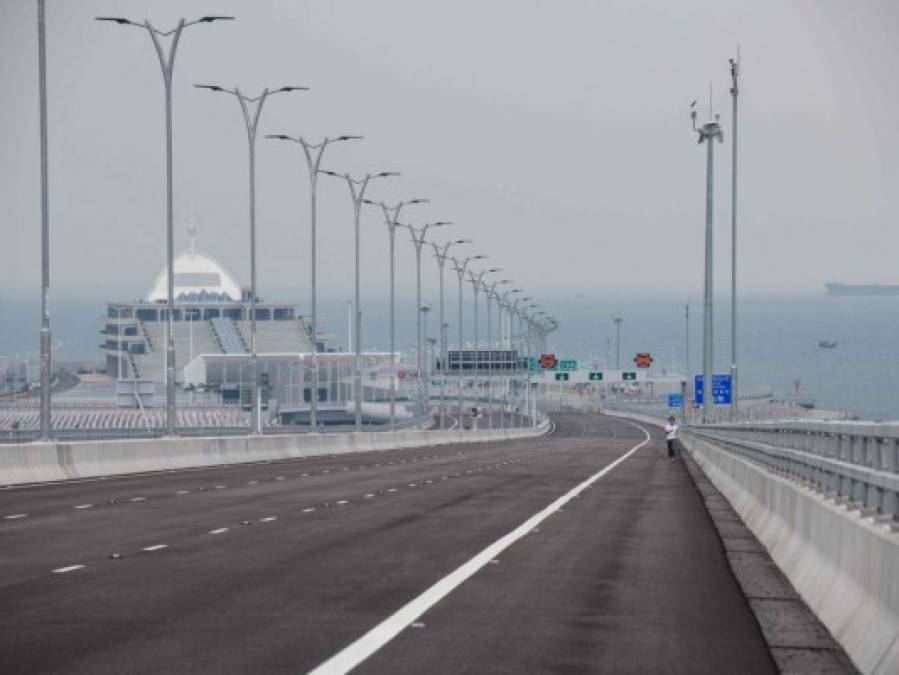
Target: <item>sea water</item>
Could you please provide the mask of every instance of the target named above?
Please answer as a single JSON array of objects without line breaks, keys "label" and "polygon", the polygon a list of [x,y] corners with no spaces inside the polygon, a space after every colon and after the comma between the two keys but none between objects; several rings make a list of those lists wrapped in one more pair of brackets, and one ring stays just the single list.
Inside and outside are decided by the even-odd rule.
[{"label": "sea water", "polygon": [[[843,411],[869,419],[899,421],[899,297],[829,297],[822,293],[751,295],[739,299],[738,350],[739,382],[746,391],[769,387],[781,394],[792,394],[798,381],[800,394],[814,397],[818,408]],[[616,334],[612,316],[622,316],[620,359],[622,367],[632,366],[636,352],[651,352],[654,372],[684,373],[686,356],[685,298],[672,296],[583,293],[571,292],[538,298],[542,307],[560,320],[561,328],[549,336],[549,349],[560,357],[576,359],[583,365],[600,369],[616,366]],[[56,360],[101,360],[99,331],[105,307],[101,299],[55,302],[52,313]],[[33,367],[37,364],[39,313],[38,304],[18,300],[0,303],[0,355],[21,354],[30,350]],[[388,349],[389,322],[382,293],[363,298],[363,349],[382,350]],[[717,297],[714,304],[714,371],[728,373],[730,365],[730,298]],[[345,300],[321,297],[322,322],[345,351],[347,329]],[[415,347],[414,300],[400,296],[397,309],[397,349],[411,352]],[[696,297],[690,303],[690,338],[689,373],[701,371],[702,304]],[[447,292],[446,307],[450,348],[455,348],[457,340],[455,293]],[[468,347],[473,339],[473,314],[470,289],[466,287],[463,326]],[[431,303],[430,335],[436,337],[438,321],[436,293],[426,292],[425,301]],[[480,297],[479,334],[483,345],[487,332],[486,305]],[[837,341],[837,348],[827,350],[818,346],[820,340]],[[495,307],[490,327],[496,337]]]}]

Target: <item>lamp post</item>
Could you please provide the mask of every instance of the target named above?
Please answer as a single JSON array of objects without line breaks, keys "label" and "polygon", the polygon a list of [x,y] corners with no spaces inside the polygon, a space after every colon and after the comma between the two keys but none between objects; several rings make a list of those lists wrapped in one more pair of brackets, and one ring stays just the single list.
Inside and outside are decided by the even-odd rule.
[{"label": "lamp post", "polygon": [[385,171],[373,174],[369,173],[359,179],[353,179],[349,173],[342,174],[326,170],[321,172],[345,180],[352,200],[354,213],[354,317],[355,327],[353,332],[354,348],[354,372],[353,376],[354,390],[354,413],[356,430],[360,432],[362,425],[361,322],[360,293],[360,223],[361,207],[364,202],[364,195],[371,179],[401,175],[397,172]]},{"label": "lamp post", "polygon": [[311,241],[310,253],[311,263],[311,308],[312,380],[310,399],[310,430],[315,431],[318,426],[317,421],[318,395],[320,384],[320,379],[317,356],[318,351],[317,324],[317,244],[316,236],[317,228],[317,182],[322,156],[330,143],[354,140],[362,140],[362,136],[343,135],[332,138],[326,136],[317,144],[311,143],[303,137],[293,137],[283,134],[268,134],[266,138],[292,142],[301,145],[308,169],[310,182],[310,207]]},{"label": "lamp post", "polygon": [[616,329],[616,368],[620,369],[621,365],[620,358],[620,339],[621,325],[623,322],[623,317],[619,315],[613,317],[612,320],[615,325]]},{"label": "lamp post", "polygon": [[[202,23],[209,23],[219,20],[234,20],[229,16],[204,16],[192,21],[179,20],[175,28],[167,31],[161,31],[155,28],[147,18],[142,23],[119,17],[96,17],[97,21],[111,22],[121,25],[145,29],[148,33],[156,51],[162,72],[164,87],[166,142],[166,229],[167,307],[166,315],[167,331],[166,360],[166,435],[176,434],[175,367],[175,353],[173,328],[174,292],[174,255],[173,178],[172,87],[175,58],[182,31],[186,27]],[[171,37],[167,56],[163,50],[160,38]]]},{"label": "lamp post", "polygon": [[[513,283],[508,278],[494,282],[485,292],[486,297],[487,325],[487,336],[488,350],[493,350],[492,331],[492,319],[491,300],[496,299],[498,306],[499,298],[496,291],[497,286]],[[492,377],[493,363],[494,359],[492,357],[488,362],[488,402],[491,408],[491,414],[488,418],[488,422],[489,428],[493,428],[493,417],[492,413],[493,407],[493,382]]]},{"label": "lamp post", "polygon": [[[218,85],[194,84],[196,88],[208,90],[213,92],[231,95],[237,100],[244,119],[248,142],[249,178],[249,219],[250,241],[250,274],[251,286],[250,290],[251,352],[251,434],[262,434],[260,407],[257,349],[256,304],[257,298],[256,263],[256,193],[255,156],[258,125],[264,105],[268,97],[275,94],[304,90],[309,88],[294,86],[285,86],[272,90],[265,88],[257,97],[249,97],[242,94],[239,88],[229,89]],[[250,106],[256,107],[251,113]]]},{"label": "lamp post", "polygon": [[41,208],[41,267],[42,281],[41,306],[40,351],[40,440],[49,442],[51,433],[51,332],[48,301],[49,289],[49,203],[48,180],[48,144],[46,62],[45,0],[37,0],[38,19],[39,85]]},{"label": "lamp post", "polygon": [[440,411],[440,429],[445,428],[445,381],[448,370],[448,356],[447,331],[448,325],[444,320],[444,280],[445,264],[447,260],[450,246],[471,243],[470,239],[458,239],[439,245],[435,242],[431,242],[438,262],[439,272],[439,318],[441,329],[441,343],[440,348],[442,366],[441,370]]},{"label": "lamp post", "polygon": [[[524,321],[525,323],[524,306],[520,313],[517,309],[518,302],[525,303],[533,299],[531,296],[517,298],[513,306],[513,317],[519,318],[518,346],[516,363],[520,362],[521,355],[521,351],[526,351],[525,334]],[[517,373],[518,388],[520,389],[521,380],[522,380],[520,373]],[[525,403],[527,403],[527,391],[525,397]]]},{"label": "lamp post", "polygon": [[[512,340],[512,317],[511,319],[512,306],[507,299],[510,295],[514,295],[522,293],[524,289],[516,288],[507,291],[502,294],[502,300],[498,302],[500,323],[501,323],[501,334],[500,338],[501,342],[506,342],[502,334],[502,324],[503,310],[505,310],[507,318],[505,330],[508,334],[508,349],[510,353],[513,349]],[[504,383],[503,399],[504,403],[504,407],[509,404],[511,378],[506,376]],[[504,427],[504,415],[500,414],[501,427]]]},{"label": "lamp post", "polygon": [[373,205],[378,204],[381,208],[388,228],[389,240],[389,303],[390,325],[390,345],[391,361],[390,384],[390,428],[395,429],[396,375],[395,322],[395,230],[401,225],[398,221],[400,213],[405,205],[429,203],[429,199],[416,198],[408,201],[401,201],[391,207],[382,201],[378,203],[368,200],[363,200],[365,204]]},{"label": "lamp post", "polygon": [[[421,253],[427,232],[430,228],[451,225],[449,221],[439,221],[431,223],[427,223],[417,228],[411,225],[404,225],[409,229],[416,254],[416,307],[420,310],[422,306],[421,299]],[[418,386],[417,399],[418,397],[417,413],[419,418],[423,417],[425,413],[423,372],[424,361],[423,356],[422,317],[421,311],[416,311],[417,325],[417,366]]]},{"label": "lamp post", "polygon": [[[428,388],[428,378],[427,367],[429,362],[425,350],[425,354],[419,356],[419,362],[424,370],[419,372],[419,386],[421,393],[419,400],[423,402],[428,401],[423,406],[423,410],[427,410],[429,415],[430,409],[429,404],[430,398]],[[429,305],[420,305],[417,313],[419,316],[419,322],[422,327],[424,335],[423,349],[427,350],[427,317],[431,309]]]},{"label": "lamp post", "polygon": [[705,252],[703,356],[703,401],[701,415],[702,423],[709,422],[708,410],[713,405],[712,394],[713,348],[712,339],[713,325],[712,321],[713,263],[713,141],[723,142],[723,133],[718,121],[708,122],[697,129],[696,122],[697,115],[694,102],[691,114],[693,130],[697,132],[699,144],[707,143],[706,184]]},{"label": "lamp post", "polygon": [[463,363],[464,340],[463,327],[463,283],[465,274],[468,266],[471,261],[481,259],[486,259],[487,255],[473,255],[462,260],[452,257],[453,267],[457,274],[458,284],[458,337],[459,341],[458,378],[458,423],[460,430],[463,428],[462,422],[463,418],[463,393],[462,389],[463,379],[462,369]]},{"label": "lamp post", "polygon": [[732,226],[732,236],[731,331],[731,375],[732,397],[731,413],[732,419],[736,419],[738,402],[737,367],[737,124],[739,61],[739,46],[736,59],[730,59],[732,83],[730,91],[732,98],[732,202],[731,206]]},{"label": "lamp post", "polygon": [[475,399],[477,404],[480,396],[480,378],[479,378],[481,362],[480,356],[479,323],[479,306],[478,297],[480,289],[485,288],[484,281],[484,275],[501,271],[501,268],[492,268],[488,270],[483,270],[476,274],[473,270],[469,270],[469,280],[472,284],[474,305],[474,345],[475,357],[474,359],[475,367],[473,379],[475,387]]}]

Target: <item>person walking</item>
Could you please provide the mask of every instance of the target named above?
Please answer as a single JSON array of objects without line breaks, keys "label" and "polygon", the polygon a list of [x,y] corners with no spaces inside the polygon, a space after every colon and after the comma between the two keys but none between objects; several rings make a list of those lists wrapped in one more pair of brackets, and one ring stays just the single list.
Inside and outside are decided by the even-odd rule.
[{"label": "person walking", "polygon": [[675,461],[675,445],[677,438],[678,429],[679,429],[674,416],[669,416],[664,429],[666,436],[668,458],[670,462]]}]

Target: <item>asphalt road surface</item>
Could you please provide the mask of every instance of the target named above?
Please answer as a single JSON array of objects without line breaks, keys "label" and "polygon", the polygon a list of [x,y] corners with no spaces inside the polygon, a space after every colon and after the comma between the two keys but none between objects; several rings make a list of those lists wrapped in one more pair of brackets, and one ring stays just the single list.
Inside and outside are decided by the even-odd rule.
[{"label": "asphalt road surface", "polygon": [[773,663],[749,607],[731,574],[718,536],[683,464],[669,463],[657,430],[597,415],[559,415],[554,433],[541,439],[399,450],[0,490],[0,673],[189,673],[342,672],[352,667],[359,673],[774,673]]}]

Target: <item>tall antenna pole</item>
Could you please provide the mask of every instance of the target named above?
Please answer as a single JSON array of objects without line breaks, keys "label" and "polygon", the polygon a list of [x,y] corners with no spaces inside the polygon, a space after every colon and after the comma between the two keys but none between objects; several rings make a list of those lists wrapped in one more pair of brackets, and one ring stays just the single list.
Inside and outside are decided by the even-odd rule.
[{"label": "tall antenna pole", "polygon": [[734,420],[738,415],[737,407],[738,403],[737,372],[737,117],[738,103],[739,45],[737,51],[737,58],[730,60],[731,67],[732,85],[730,92],[732,96],[732,216],[732,255],[731,304],[731,365],[730,369],[732,390],[732,398],[731,415]]},{"label": "tall antenna pole", "polygon": [[40,440],[48,441],[51,433],[50,415],[51,409],[51,334],[48,303],[49,285],[49,218],[48,183],[48,150],[45,21],[45,0],[38,0],[39,83],[40,107],[40,161],[41,183],[41,248],[42,290],[41,305],[42,315],[40,333]]}]

